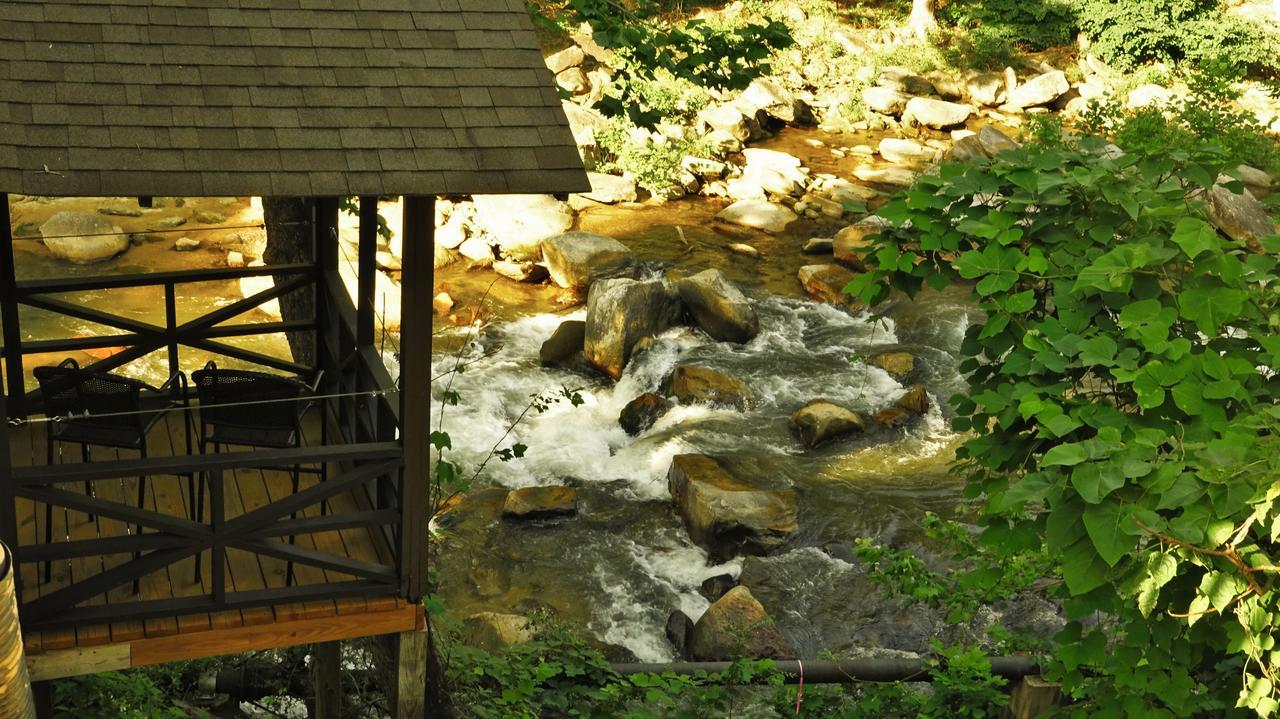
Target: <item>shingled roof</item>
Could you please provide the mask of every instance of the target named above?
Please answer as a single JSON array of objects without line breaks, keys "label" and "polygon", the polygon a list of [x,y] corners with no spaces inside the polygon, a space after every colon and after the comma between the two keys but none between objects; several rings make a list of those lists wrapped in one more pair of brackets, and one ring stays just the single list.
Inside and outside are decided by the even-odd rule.
[{"label": "shingled roof", "polygon": [[586,189],[586,176],[522,0],[0,0],[0,192],[65,196],[300,196],[570,192]]}]

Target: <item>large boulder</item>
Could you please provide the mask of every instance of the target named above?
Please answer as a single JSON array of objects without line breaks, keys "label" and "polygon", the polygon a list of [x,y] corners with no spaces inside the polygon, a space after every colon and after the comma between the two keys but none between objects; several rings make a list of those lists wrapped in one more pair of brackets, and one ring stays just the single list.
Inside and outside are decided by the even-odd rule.
[{"label": "large boulder", "polygon": [[1253,252],[1263,252],[1261,238],[1271,235],[1280,234],[1280,229],[1272,221],[1265,208],[1247,188],[1238,194],[1222,184],[1217,184],[1208,193],[1202,193],[1207,213],[1212,224],[1228,237],[1244,245]]},{"label": "large boulder", "polygon": [[763,489],[744,483],[727,472],[716,459],[705,455],[686,454],[674,456],[668,475],[668,486],[676,509],[682,518],[692,540],[707,549],[714,562],[724,561],[739,554],[764,554],[781,548],[798,530],[796,500],[792,492]]},{"label": "large boulder", "polygon": [[534,635],[534,630],[529,620],[520,615],[489,612],[482,612],[470,616],[464,620],[461,633],[466,644],[491,652],[497,652],[509,646],[523,644],[531,641]]},{"label": "large boulder", "polygon": [[929,98],[914,97],[907,104],[903,114],[903,122],[912,122],[936,129],[950,128],[964,124],[973,113],[973,106]]},{"label": "large boulder", "polygon": [[569,206],[550,195],[477,195],[473,197],[477,224],[494,239],[502,254],[511,259],[520,260],[538,259],[540,241],[568,231],[574,224],[574,214]]},{"label": "large boulder", "polygon": [[763,200],[739,200],[718,213],[717,217],[725,221],[773,233],[780,233],[792,222],[798,219],[797,215],[786,207]]},{"label": "large boulder", "polygon": [[731,104],[709,106],[698,113],[698,120],[712,132],[719,132],[740,142],[745,142],[750,138],[751,132],[747,118],[741,110]]},{"label": "large boulder", "polygon": [[920,165],[932,163],[937,160],[939,154],[938,150],[923,145],[915,140],[894,138],[885,138],[880,142],[878,150],[881,156],[887,161],[902,165]]},{"label": "large boulder", "polygon": [[886,351],[874,355],[867,359],[867,363],[883,370],[896,380],[900,381],[912,373],[915,368],[915,357],[908,352],[898,351]]},{"label": "large boulder", "polygon": [[600,280],[592,284],[588,296],[584,351],[586,358],[590,364],[614,379],[619,379],[635,346],[641,339],[654,336],[676,324],[681,316],[681,307],[678,296],[673,287],[661,279],[643,281],[621,278]]},{"label": "large boulder", "polygon": [[591,191],[580,194],[587,199],[604,204],[616,204],[622,202],[634,202],[637,198],[637,188],[636,181],[614,175],[594,172],[588,172],[587,176],[591,186]]},{"label": "large boulder", "polygon": [[748,408],[753,398],[753,394],[748,386],[740,380],[720,372],[706,368],[693,365],[678,365],[670,377],[670,392],[680,401],[686,403],[695,402],[734,407],[743,412]]},{"label": "large boulder", "polygon": [[932,82],[906,67],[894,66],[882,67],[875,83],[879,86],[886,87],[910,95],[933,95],[936,90]]},{"label": "large boulder", "polygon": [[598,141],[598,135],[610,128],[609,120],[600,113],[565,99],[562,106],[566,115],[580,155],[583,159],[587,169],[593,169],[601,157]]},{"label": "large boulder", "polygon": [[1018,108],[1025,108],[1049,105],[1065,95],[1072,87],[1067,79],[1065,73],[1059,70],[1055,70],[1037,76],[1021,84],[1008,93],[1006,104]]},{"label": "large boulder", "polygon": [[1005,102],[1007,94],[1007,84],[1002,73],[989,73],[972,74],[966,81],[966,94],[971,102],[978,105],[997,106]]},{"label": "large boulder", "polygon": [[567,486],[538,486],[514,489],[509,492],[504,501],[502,513],[504,518],[526,520],[571,516],[577,513],[577,490]]},{"label": "large boulder", "polygon": [[747,587],[738,586],[732,589],[710,606],[694,626],[687,649],[690,658],[698,661],[730,660],[742,658],[794,659],[795,649]]},{"label": "large boulder", "polygon": [[664,415],[671,409],[672,403],[661,395],[651,392],[647,392],[634,399],[624,407],[619,416],[619,424],[629,436],[637,436],[650,428]]},{"label": "large boulder", "polygon": [[566,320],[560,324],[549,338],[540,347],[539,356],[541,364],[548,366],[562,365],[571,361],[583,352],[586,332],[586,322],[581,320]]},{"label": "large boulder", "polygon": [[828,441],[852,434],[864,432],[866,422],[856,413],[827,399],[814,399],[791,415],[789,422],[792,429],[796,431],[802,442],[807,448],[814,448]]},{"label": "large boulder", "polygon": [[551,279],[560,287],[581,291],[586,290],[597,280],[626,274],[635,266],[636,258],[631,249],[611,237],[584,232],[568,232],[541,240],[541,249]]},{"label": "large boulder", "polygon": [[986,154],[992,157],[1003,152],[1019,148],[1020,144],[993,126],[987,125],[978,130],[976,137]]},{"label": "large boulder", "polygon": [[761,110],[770,117],[788,124],[807,121],[809,116],[808,108],[803,102],[794,97],[792,93],[775,81],[767,78],[758,78],[743,92],[736,102],[737,106]]},{"label": "large boulder", "polygon": [[798,278],[806,293],[815,301],[838,305],[854,310],[861,308],[861,302],[846,293],[842,289],[856,277],[853,272],[839,265],[832,264],[804,265],[798,272]]},{"label": "large boulder", "polygon": [[77,264],[91,264],[112,258],[128,249],[131,240],[120,228],[101,216],[84,212],[62,211],[51,216],[39,229],[44,245],[56,257]]},{"label": "large boulder", "polygon": [[976,135],[969,135],[956,140],[952,147],[946,152],[946,160],[963,163],[988,158],[988,153]]},{"label": "large boulder", "polygon": [[702,330],[716,340],[742,343],[752,340],[759,332],[759,318],[751,304],[743,293],[725,277],[719,269],[709,269],[678,281],[677,286],[678,292],[687,309]]},{"label": "large boulder", "polygon": [[546,57],[544,61],[547,67],[554,75],[574,67],[581,67],[585,61],[585,52],[576,45],[572,45],[567,48]]},{"label": "large boulder", "polygon": [[910,97],[892,88],[876,86],[863,89],[862,99],[869,109],[884,115],[900,115],[904,110]]},{"label": "large boulder", "polygon": [[870,253],[871,242],[869,238],[892,227],[892,223],[886,219],[875,215],[870,215],[847,227],[838,232],[833,239],[833,254],[835,261],[859,272],[867,271],[866,258]]}]

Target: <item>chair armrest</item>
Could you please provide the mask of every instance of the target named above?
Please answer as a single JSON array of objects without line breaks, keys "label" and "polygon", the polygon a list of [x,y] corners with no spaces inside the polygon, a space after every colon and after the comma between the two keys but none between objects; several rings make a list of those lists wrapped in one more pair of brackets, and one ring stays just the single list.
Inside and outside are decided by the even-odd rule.
[{"label": "chair armrest", "polygon": [[312,394],[318,393],[320,387],[324,376],[324,372],[322,369],[317,371],[317,373],[312,383],[308,387]]},{"label": "chair armrest", "polygon": [[[188,398],[188,384],[186,376],[182,371],[178,371],[168,378],[163,384],[156,388],[147,388],[158,394],[163,394],[167,393],[172,396],[176,396],[184,401]],[[175,390],[179,390],[180,394],[176,393]]]}]

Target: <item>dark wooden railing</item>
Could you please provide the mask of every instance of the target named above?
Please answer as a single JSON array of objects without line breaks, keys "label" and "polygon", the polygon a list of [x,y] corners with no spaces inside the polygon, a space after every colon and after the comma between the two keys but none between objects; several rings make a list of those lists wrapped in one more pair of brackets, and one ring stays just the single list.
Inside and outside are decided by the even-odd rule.
[{"label": "dark wooden railing", "polygon": [[[142,533],[23,546],[18,560],[24,564],[67,561],[118,554],[133,554],[135,558],[43,594],[21,605],[22,624],[28,629],[47,629],[104,621],[121,621],[351,596],[396,595],[400,591],[399,560],[391,546],[392,561],[386,565],[326,552],[283,539],[320,532],[399,525],[402,515],[400,498],[348,512],[296,518],[296,514],[381,477],[398,476],[402,466],[402,450],[397,443],[370,443],[20,468],[12,471],[12,496],[143,527]],[[201,474],[208,480],[209,516],[199,521],[61,488],[143,476],[180,475]],[[292,495],[228,518],[223,499],[227,473],[247,469],[266,469],[317,463],[343,464],[346,469]],[[226,552],[229,548],[350,575],[355,579],[336,583],[304,584],[234,592],[228,588]],[[211,586],[206,594],[174,598],[129,601],[83,606],[84,602],[206,551],[210,556]]]}]

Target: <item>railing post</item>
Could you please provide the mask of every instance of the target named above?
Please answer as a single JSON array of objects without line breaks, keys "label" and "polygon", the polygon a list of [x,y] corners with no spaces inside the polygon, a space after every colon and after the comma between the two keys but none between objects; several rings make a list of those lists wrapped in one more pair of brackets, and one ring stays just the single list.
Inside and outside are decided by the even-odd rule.
[{"label": "railing post", "polygon": [[210,514],[211,528],[214,533],[214,540],[211,546],[211,555],[210,568],[212,583],[213,601],[218,605],[226,602],[226,579],[225,546],[222,535],[225,529],[224,484],[224,474],[222,469],[214,469],[211,473],[209,485],[210,499]]},{"label": "railing post", "polygon": [[16,282],[16,267],[13,251],[13,238],[8,198],[7,194],[0,193],[0,322],[3,326],[3,353],[6,371],[6,388],[9,400],[8,409],[16,417],[25,417],[25,379],[18,309],[18,296]]},{"label": "railing post", "polygon": [[357,322],[355,343],[357,347],[374,346],[375,322],[374,300],[376,292],[376,265],[378,214],[378,198],[374,196],[361,196],[359,200],[359,230],[357,276]]},{"label": "railing post", "polygon": [[176,299],[176,286],[174,282],[170,281],[164,284],[166,321],[165,334],[167,339],[169,371],[170,378],[176,374],[180,368],[177,337],[175,333],[177,326]]}]

